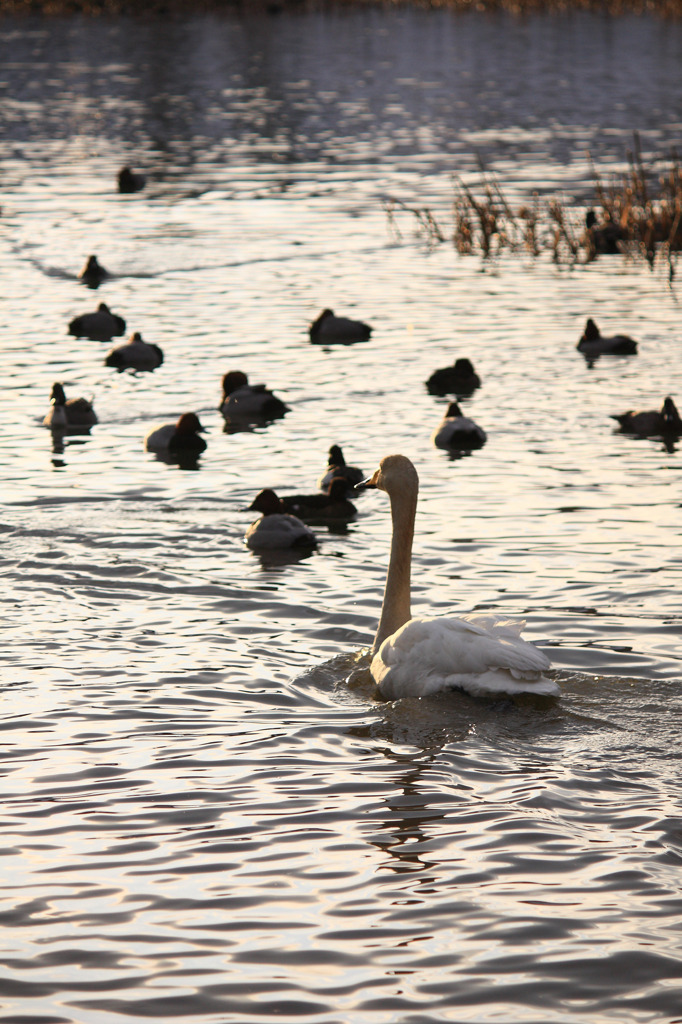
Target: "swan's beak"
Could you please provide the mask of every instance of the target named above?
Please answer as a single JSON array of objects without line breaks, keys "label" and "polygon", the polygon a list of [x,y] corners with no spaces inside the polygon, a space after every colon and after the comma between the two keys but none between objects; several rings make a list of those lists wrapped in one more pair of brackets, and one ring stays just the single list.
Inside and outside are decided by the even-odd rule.
[{"label": "swan's beak", "polygon": [[372,476],[354,486],[354,493],[359,493],[367,489],[374,489],[378,487],[377,481],[379,473],[377,469]]}]

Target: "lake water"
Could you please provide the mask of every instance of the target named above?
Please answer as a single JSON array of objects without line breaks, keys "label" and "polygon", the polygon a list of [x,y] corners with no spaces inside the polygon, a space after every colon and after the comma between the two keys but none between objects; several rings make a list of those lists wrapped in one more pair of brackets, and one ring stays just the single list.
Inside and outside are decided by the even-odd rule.
[{"label": "lake water", "polygon": [[[1,19],[0,263],[1,267],[3,694],[0,1020],[5,1024],[111,1024],[123,1020],[362,1024],[679,1022],[682,1018],[682,809],[679,802],[682,653],[681,455],[678,447],[622,435],[608,415],[682,398],[682,335],[678,292],[661,269],[613,256],[574,268],[516,254],[486,262],[419,239],[407,213],[392,232],[382,203],[388,197],[428,205],[447,228],[455,174],[475,186],[480,156],[513,203],[560,194],[579,222],[591,197],[590,157],[605,174],[621,170],[637,130],[646,156],[666,158],[681,135],[682,24],[649,18],[537,17],[367,10],[235,19]],[[391,536],[386,496],[376,491],[357,498],[358,518],[345,532],[318,528],[318,550],[296,560],[259,558],[242,543],[257,490],[313,491],[333,442],[369,474],[390,451],[412,457],[422,479],[413,564],[414,613],[494,610],[527,620],[526,636],[550,654],[563,696],[549,706],[473,699],[459,693],[382,704],[366,681],[347,683],[376,627]],[[430,396],[423,384],[432,371],[466,354],[484,382],[463,407],[489,434],[484,448],[458,460],[432,446],[430,437],[449,400]],[[103,365],[109,344],[69,337],[67,323],[102,300],[165,351],[165,364],[152,374],[119,374]],[[221,375],[231,368],[269,384],[291,407],[284,418],[252,430],[225,433],[218,408]],[[147,430],[192,409],[200,415],[209,445],[195,472],[161,462],[142,448]],[[41,424],[57,379],[71,396],[93,395],[100,423],[88,435],[54,439]],[[370,342],[326,348],[309,344],[306,325],[325,307],[372,323]],[[575,348],[587,317],[639,340],[639,355],[585,362]],[[91,252],[113,275],[97,292],[85,289],[76,276]],[[149,176],[144,192],[121,197],[114,178],[125,162]]]}]

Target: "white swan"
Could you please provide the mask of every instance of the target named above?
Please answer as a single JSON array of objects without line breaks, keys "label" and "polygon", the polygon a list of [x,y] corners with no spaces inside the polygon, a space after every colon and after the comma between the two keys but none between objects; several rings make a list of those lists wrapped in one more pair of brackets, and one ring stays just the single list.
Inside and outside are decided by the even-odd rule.
[{"label": "white swan", "polygon": [[389,700],[410,696],[423,696],[456,687],[476,696],[529,693],[554,696],[560,692],[557,684],[542,674],[551,666],[544,653],[519,637],[524,623],[482,615],[466,615],[459,618],[410,618],[410,580],[411,554],[418,494],[418,475],[411,461],[402,455],[390,455],[381,460],[379,468],[363,486],[382,489],[389,495],[393,529],[390,558],[380,619],[372,650],[371,673],[382,697]]}]

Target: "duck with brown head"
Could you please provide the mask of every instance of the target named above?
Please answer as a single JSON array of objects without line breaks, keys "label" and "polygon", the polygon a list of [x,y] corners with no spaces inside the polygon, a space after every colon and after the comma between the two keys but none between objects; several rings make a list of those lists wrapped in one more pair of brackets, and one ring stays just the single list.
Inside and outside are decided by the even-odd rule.
[{"label": "duck with brown head", "polygon": [[279,499],[274,491],[267,489],[260,492],[248,508],[249,511],[259,511],[263,514],[248,527],[244,538],[247,546],[254,551],[268,551],[292,548],[314,548],[318,542],[316,536],[297,516],[283,512]]},{"label": "duck with brown head", "polygon": [[251,423],[266,422],[283,416],[289,410],[284,402],[263,384],[250,385],[246,374],[242,371],[228,371],[222,378],[223,397],[219,408],[224,417],[231,423]]},{"label": "duck with brown head", "polygon": [[455,360],[454,365],[435,370],[426,382],[426,387],[430,394],[443,396],[449,394],[465,396],[470,394],[481,385],[480,377],[476,372],[471,361],[464,356]]},{"label": "duck with brown head", "polygon": [[82,337],[98,341],[111,341],[112,338],[121,336],[125,333],[126,323],[123,318],[113,313],[105,303],[100,303],[96,311],[80,315],[72,319],[69,325],[69,334],[78,338]]},{"label": "duck with brown head", "polygon": [[195,412],[183,413],[175,423],[168,423],[154,429],[144,439],[145,450],[161,455],[186,459],[196,459],[207,449],[206,441],[198,435],[205,430]]}]

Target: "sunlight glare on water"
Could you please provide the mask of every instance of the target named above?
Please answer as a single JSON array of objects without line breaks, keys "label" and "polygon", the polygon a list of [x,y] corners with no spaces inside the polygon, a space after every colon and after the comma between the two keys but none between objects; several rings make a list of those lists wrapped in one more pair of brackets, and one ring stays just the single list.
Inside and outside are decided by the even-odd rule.
[{"label": "sunlight glare on water", "polygon": [[[620,433],[610,415],[682,399],[678,295],[663,267],[615,256],[572,268],[521,255],[459,257],[449,243],[429,247],[406,211],[387,221],[385,199],[429,207],[445,230],[451,227],[454,176],[478,188],[482,161],[513,205],[560,195],[578,225],[593,198],[592,161],[604,176],[622,172],[636,130],[648,159],[666,158],[679,139],[681,25],[648,17],[457,15],[447,11],[365,10],[253,17],[0,19],[4,95],[0,232],[2,375],[3,769],[0,1022],[86,1024],[157,1020],[368,1024],[521,1021],[525,1024],[671,1023],[681,1018],[680,654],[679,447]],[[421,485],[413,559],[413,614],[494,611],[528,621],[524,635],[548,652],[563,691],[559,701],[478,700],[458,691],[385,703],[375,697],[366,660],[380,610],[389,546],[388,498],[377,491],[354,496],[359,516],[345,528],[316,527],[318,548],[286,557],[252,553],[243,542],[256,492],[312,493],[334,443],[369,476],[386,453],[403,452],[417,465]],[[426,378],[461,355],[472,359],[483,383],[461,406],[489,435],[482,449],[456,459],[430,442],[449,400],[428,394]],[[154,373],[118,373],[103,362],[112,344],[69,336],[68,322],[104,302],[166,357]],[[237,368],[274,389],[290,410],[270,424],[228,432],[219,409],[222,374]],[[207,448],[194,469],[182,469],[143,450],[146,433],[193,410],[206,428]],[[42,424],[55,380],[73,397],[93,397],[99,421],[87,435],[54,436]],[[324,307],[373,325],[371,340],[353,345],[311,345],[307,327]],[[639,341],[639,354],[586,362],[575,349],[587,318]],[[143,192],[119,196],[115,174],[126,162],[148,177]],[[76,277],[93,252],[112,276],[96,291]]]}]

